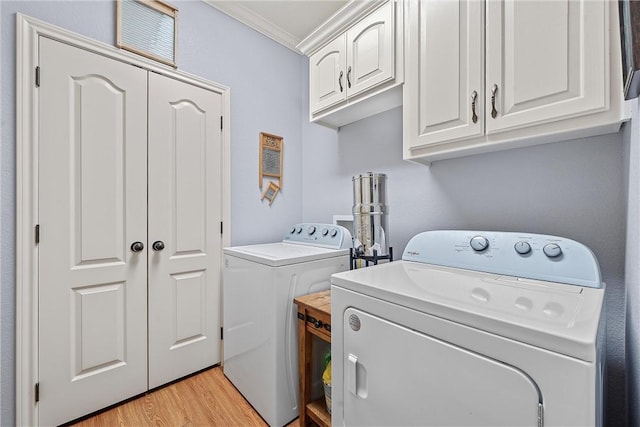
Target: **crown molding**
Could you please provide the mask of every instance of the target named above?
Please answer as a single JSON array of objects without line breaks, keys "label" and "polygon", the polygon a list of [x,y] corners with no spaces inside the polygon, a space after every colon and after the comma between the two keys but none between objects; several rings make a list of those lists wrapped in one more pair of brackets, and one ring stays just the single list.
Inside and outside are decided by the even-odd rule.
[{"label": "crown molding", "polygon": [[255,30],[277,42],[295,52],[300,53],[296,46],[301,40],[280,27],[275,25],[258,14],[247,8],[238,1],[203,0],[205,3],[215,8]]},{"label": "crown molding", "polygon": [[344,32],[355,23],[388,0],[352,0],[339,10],[326,21],[317,28],[296,46],[297,50],[305,55],[309,56],[340,34]]}]

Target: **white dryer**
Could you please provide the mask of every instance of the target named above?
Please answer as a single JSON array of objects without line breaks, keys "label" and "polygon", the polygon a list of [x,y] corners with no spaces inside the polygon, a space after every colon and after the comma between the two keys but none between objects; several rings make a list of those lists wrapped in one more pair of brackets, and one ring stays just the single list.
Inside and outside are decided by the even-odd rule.
[{"label": "white dryer", "polygon": [[326,224],[297,224],[286,233],[282,242],[224,248],[223,282],[223,372],[270,426],[283,426],[299,415],[298,402],[297,311],[292,299],[298,296],[329,289],[331,274],[349,269],[349,250],[352,246],[351,234],[345,227]]},{"label": "white dryer", "polygon": [[522,426],[601,426],[603,421],[604,286],[596,258],[588,248],[577,242],[559,237],[519,233],[459,231],[434,231],[418,234],[407,244],[402,261],[332,275],[332,337],[333,401],[332,422],[334,426],[353,425]]}]

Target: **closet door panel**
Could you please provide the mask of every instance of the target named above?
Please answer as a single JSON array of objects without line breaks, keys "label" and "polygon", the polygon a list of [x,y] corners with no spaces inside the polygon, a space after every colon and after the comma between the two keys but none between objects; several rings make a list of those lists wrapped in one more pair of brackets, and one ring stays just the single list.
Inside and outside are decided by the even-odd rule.
[{"label": "closet door panel", "polygon": [[173,228],[172,233],[175,237],[173,249],[173,255],[205,254],[206,250],[206,151],[206,113],[200,109],[191,101],[184,100],[171,105],[171,125],[175,131],[172,141],[171,188],[173,196],[172,204]]},{"label": "closet door panel", "polygon": [[41,425],[57,425],[147,391],[147,250],[132,252],[131,245],[134,241],[146,242],[147,202],[147,128],[147,71],[43,37],[40,37],[41,84],[39,90],[39,104],[38,213],[40,226],[38,316],[38,359],[40,388],[39,421]]},{"label": "closet door panel", "polygon": [[[217,93],[150,72],[149,85],[149,244],[150,248],[149,265],[149,387],[153,388],[220,362],[219,317],[221,222],[221,95]],[[154,242],[163,242],[164,249],[154,249]]]}]

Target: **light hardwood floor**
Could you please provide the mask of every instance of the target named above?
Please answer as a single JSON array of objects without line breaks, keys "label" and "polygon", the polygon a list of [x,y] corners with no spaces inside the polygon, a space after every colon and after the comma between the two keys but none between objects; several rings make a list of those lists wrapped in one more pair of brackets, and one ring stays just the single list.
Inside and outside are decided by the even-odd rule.
[{"label": "light hardwood floor", "polygon": [[[79,427],[150,426],[267,426],[264,421],[223,374],[221,367],[215,367],[165,387],[161,388],[74,424]],[[286,427],[300,427],[297,419]]]}]

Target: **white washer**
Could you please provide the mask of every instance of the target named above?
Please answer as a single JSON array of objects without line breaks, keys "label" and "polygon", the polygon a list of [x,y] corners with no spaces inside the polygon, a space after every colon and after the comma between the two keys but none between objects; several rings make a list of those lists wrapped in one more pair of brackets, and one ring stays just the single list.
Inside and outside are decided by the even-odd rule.
[{"label": "white washer", "polygon": [[351,234],[344,227],[328,224],[297,224],[287,232],[282,242],[224,248],[223,287],[223,317],[224,373],[270,426],[283,426],[298,416],[298,389],[297,324],[296,308],[292,300],[298,296],[329,289],[331,274],[349,269],[349,249],[352,245]]},{"label": "white washer", "polygon": [[423,425],[585,426],[602,425],[604,341],[603,289],[597,260],[590,250],[578,242],[553,236],[513,233],[461,231],[434,231],[418,234],[407,244],[402,261],[332,275],[332,313],[333,425]]}]

